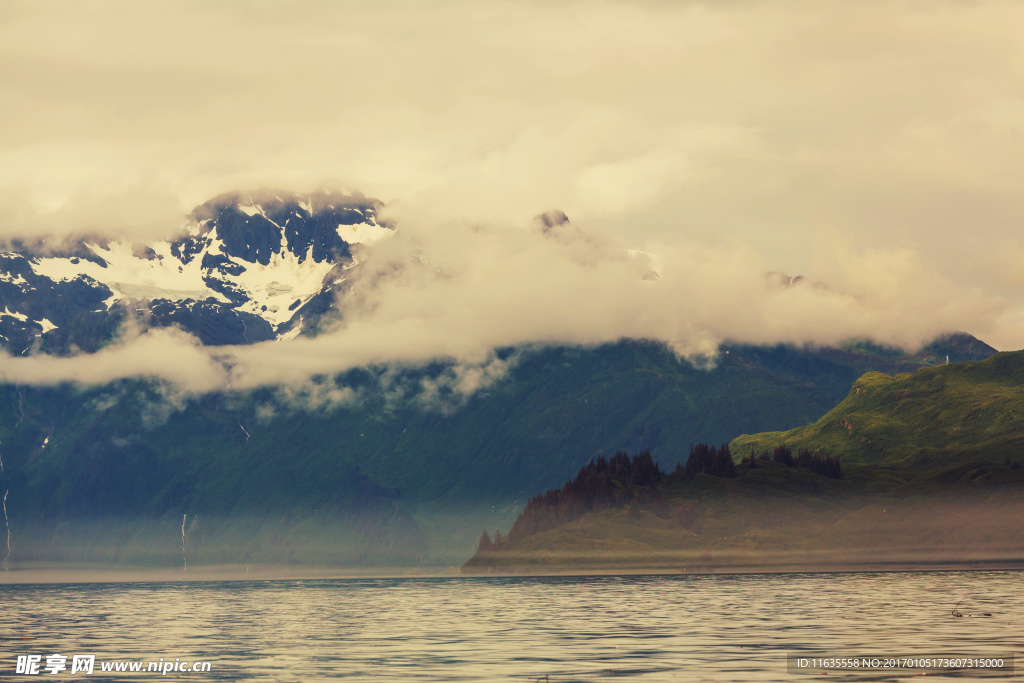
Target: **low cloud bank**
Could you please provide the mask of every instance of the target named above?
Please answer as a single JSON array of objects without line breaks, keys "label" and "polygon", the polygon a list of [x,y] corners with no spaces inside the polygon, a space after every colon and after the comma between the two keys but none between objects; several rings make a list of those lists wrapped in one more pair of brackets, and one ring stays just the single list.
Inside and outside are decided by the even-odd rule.
[{"label": "low cloud bank", "polygon": [[175,329],[153,329],[140,334],[134,334],[93,354],[84,354],[68,357],[56,357],[43,354],[20,357],[8,356],[0,359],[0,377],[6,383],[40,385],[54,385],[66,383],[88,386],[104,384],[120,379],[136,377],[150,378],[163,381],[193,393],[205,393],[224,388],[229,378],[229,373],[218,354],[200,345],[194,337]]},{"label": "low cloud bank", "polygon": [[797,281],[771,272],[770,264],[750,247],[738,242],[720,247],[650,243],[635,251],[611,235],[587,232],[568,222],[545,230],[537,222],[528,226],[484,226],[461,223],[429,224],[414,222],[369,251],[348,292],[337,301],[339,321],[318,337],[231,347],[204,347],[192,336],[173,329],[134,331],[98,353],[62,358],[41,355],[1,359],[0,376],[6,382],[47,385],[69,382],[89,387],[128,377],[151,377],[193,394],[280,385],[310,394],[311,400],[348,401],[352,393],[332,397],[312,388],[311,379],[367,365],[416,365],[439,358],[453,362],[452,370],[421,388],[426,396],[441,389],[466,396],[503,375],[509,364],[493,355],[496,348],[551,344],[596,345],[628,337],[663,341],[684,358],[713,359],[720,343],[831,345],[857,337],[913,349],[948,331],[985,329],[1008,309],[1005,300],[956,284],[915,252],[904,249],[854,249],[838,240],[819,241],[813,272]]}]

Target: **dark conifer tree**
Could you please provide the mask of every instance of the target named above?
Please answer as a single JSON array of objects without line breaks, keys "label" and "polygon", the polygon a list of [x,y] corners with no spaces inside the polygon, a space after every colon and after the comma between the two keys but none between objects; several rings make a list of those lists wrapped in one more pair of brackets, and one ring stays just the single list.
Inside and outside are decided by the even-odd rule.
[{"label": "dark conifer tree", "polygon": [[510,529],[508,538],[517,539],[545,531],[561,524],[574,521],[586,514],[619,505],[636,504],[647,507],[656,503],[657,497],[652,495],[664,474],[648,450],[631,457],[620,450],[608,460],[603,456],[591,461],[580,470],[574,478],[562,487],[531,498]]},{"label": "dark conifer tree", "polygon": [[692,446],[684,470],[688,476],[694,476],[699,473],[703,473],[719,477],[731,477],[736,475],[735,466],[728,445],[724,444],[717,449],[702,442]]},{"label": "dark conifer tree", "polygon": [[774,448],[772,455],[772,461],[783,464],[788,467],[794,467],[795,463],[792,457],[792,450],[784,444],[781,445]]},{"label": "dark conifer tree", "polygon": [[711,472],[714,476],[723,477],[736,477],[736,471],[728,444],[722,444],[714,456]]}]

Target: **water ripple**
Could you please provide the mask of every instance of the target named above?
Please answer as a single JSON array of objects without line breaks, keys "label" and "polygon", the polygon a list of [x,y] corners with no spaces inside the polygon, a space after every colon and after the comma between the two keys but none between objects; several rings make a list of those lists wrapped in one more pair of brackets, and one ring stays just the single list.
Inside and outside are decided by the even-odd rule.
[{"label": "water ripple", "polygon": [[[387,579],[30,585],[0,585],[3,609],[0,615],[0,677],[13,676],[17,654],[95,654],[98,660],[165,660],[212,661],[211,673],[184,676],[195,680],[312,681],[339,678],[387,681],[592,681],[616,678],[643,681],[768,681],[793,679],[786,669],[786,654],[849,656],[1016,654],[1024,652],[1024,574],[1009,572],[894,573],[710,576]],[[905,680],[912,674],[834,673],[827,680]],[[961,612],[992,617],[956,619],[949,612],[962,599]],[[139,675],[105,679],[97,670],[91,680],[140,680]]]}]

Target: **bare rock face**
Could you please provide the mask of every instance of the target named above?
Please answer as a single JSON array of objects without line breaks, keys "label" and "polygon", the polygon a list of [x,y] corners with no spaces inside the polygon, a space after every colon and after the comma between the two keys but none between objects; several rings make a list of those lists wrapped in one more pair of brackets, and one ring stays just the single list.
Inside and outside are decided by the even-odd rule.
[{"label": "bare rock face", "polygon": [[541,226],[542,231],[546,233],[563,225],[570,223],[570,220],[564,212],[560,210],[549,210],[534,217],[534,221]]}]

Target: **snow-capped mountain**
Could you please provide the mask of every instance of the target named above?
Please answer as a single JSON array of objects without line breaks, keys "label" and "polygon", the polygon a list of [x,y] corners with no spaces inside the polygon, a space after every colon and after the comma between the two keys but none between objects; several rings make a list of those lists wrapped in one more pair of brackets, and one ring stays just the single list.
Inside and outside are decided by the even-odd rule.
[{"label": "snow-capped mountain", "polygon": [[24,354],[34,348],[52,353],[65,353],[73,349],[95,350],[127,316],[134,315],[154,326],[176,325],[198,336],[206,344],[248,343],[298,335],[330,307],[336,289],[344,288],[350,270],[359,264],[359,250],[393,233],[393,227],[376,219],[381,202],[360,195],[264,193],[222,195],[194,209],[180,238],[143,244],[87,238],[55,249],[42,242],[31,245],[16,243],[0,255],[0,345],[12,354]]}]

